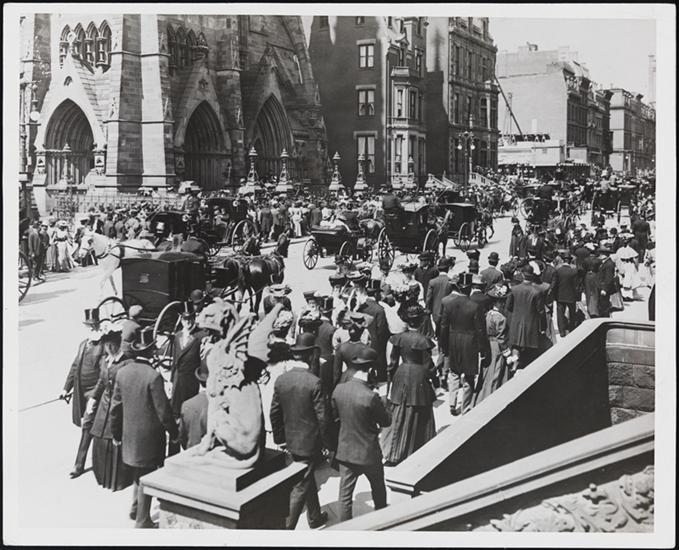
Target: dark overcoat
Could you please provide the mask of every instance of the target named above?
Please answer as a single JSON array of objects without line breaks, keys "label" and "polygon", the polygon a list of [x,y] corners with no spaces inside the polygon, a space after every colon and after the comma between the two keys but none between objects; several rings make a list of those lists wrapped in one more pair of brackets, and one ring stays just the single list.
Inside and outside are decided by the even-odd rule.
[{"label": "dark overcoat", "polygon": [[170,404],[166,396],[162,376],[147,362],[138,358],[130,361],[118,371],[111,403],[111,426],[113,437],[122,443],[122,458],[124,463],[132,467],[151,468],[163,465],[166,449],[166,430],[172,439],[176,439],[178,435],[178,428],[171,411]]},{"label": "dark overcoat", "polygon": [[504,277],[500,270],[493,266],[489,266],[489,267],[481,271],[480,274],[482,280],[486,285],[487,288],[495,284],[503,281]]},{"label": "dark overcoat", "polygon": [[506,309],[511,313],[509,324],[509,344],[515,347],[539,349],[540,345],[541,320],[544,316],[544,292],[531,282],[524,281],[512,288],[512,292],[507,299]]},{"label": "dark overcoat", "polygon": [[201,364],[200,348],[202,339],[208,334],[204,331],[196,330],[191,335],[185,347],[181,348],[181,333],[175,334],[172,368],[172,377],[173,385],[171,403],[172,410],[175,418],[179,417],[182,403],[197,394],[199,390],[199,383],[195,375],[195,371]]},{"label": "dark overcoat", "polygon": [[371,346],[378,354],[378,358],[376,362],[376,368],[378,372],[386,374],[386,347],[390,334],[384,308],[377,303],[373,298],[368,298],[365,303],[361,304],[357,309],[358,312],[367,314],[373,317],[372,322],[367,326],[371,339]]},{"label": "dark overcoat", "polygon": [[578,274],[575,268],[569,265],[562,265],[556,269],[555,274],[552,280],[552,297],[558,302],[572,303],[578,301],[579,297],[578,286]]},{"label": "dark overcoat", "polygon": [[478,373],[479,363],[479,356],[487,353],[488,345],[484,313],[480,305],[472,300],[467,296],[459,294],[454,294],[443,300],[439,343],[441,347],[443,354],[449,358],[450,368],[454,373],[463,374],[471,380]]},{"label": "dark overcoat", "polygon": [[440,310],[442,299],[449,295],[452,289],[452,283],[447,274],[441,273],[430,281],[427,289],[425,302],[427,310],[431,312],[433,321],[438,325],[440,321],[441,310]]},{"label": "dark overcoat", "polygon": [[72,422],[80,428],[82,418],[85,412],[88,399],[91,397],[101,374],[101,369],[105,356],[104,346],[99,342],[95,343],[86,338],[80,345],[76,356],[69,371],[63,390],[67,393],[72,391]]},{"label": "dark overcoat", "polygon": [[182,448],[186,449],[198,444],[206,433],[207,429],[207,414],[208,404],[207,395],[204,391],[197,394],[184,402],[181,406],[179,428],[179,437]]},{"label": "dark overcoat", "polygon": [[130,361],[125,355],[121,355],[119,359],[113,362],[110,367],[106,366],[105,358],[101,367],[100,376],[95,387],[92,392],[92,398],[97,401],[96,412],[90,432],[95,437],[106,439],[112,439],[110,411],[111,413],[111,400],[118,372],[124,366]]}]

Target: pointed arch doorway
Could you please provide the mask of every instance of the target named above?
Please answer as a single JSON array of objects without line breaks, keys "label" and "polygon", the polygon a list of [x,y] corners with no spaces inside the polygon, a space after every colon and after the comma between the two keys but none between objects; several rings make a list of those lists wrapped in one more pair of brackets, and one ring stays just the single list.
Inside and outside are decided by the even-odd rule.
[{"label": "pointed arch doorway", "polygon": [[230,149],[228,142],[228,137],[223,131],[218,117],[214,110],[207,101],[203,101],[194,110],[187,124],[184,142],[185,174],[186,180],[194,180],[204,189],[212,190],[221,188],[228,182],[230,161]]},{"label": "pointed arch doorway", "polygon": [[[288,153],[292,153],[294,145],[291,128],[283,106],[273,94],[264,103],[259,112],[255,123],[251,142],[258,154],[257,167],[260,176],[268,177],[274,175],[278,177],[282,168],[280,158],[282,150],[286,149]],[[291,176],[296,176],[294,163],[288,162],[288,170]]]},{"label": "pointed arch doorway", "polygon": [[44,143],[45,147],[45,168],[47,185],[55,185],[62,181],[77,185],[84,183],[85,177],[94,167],[94,140],[92,130],[85,114],[79,106],[68,98],[57,107],[50,118],[46,130]]}]

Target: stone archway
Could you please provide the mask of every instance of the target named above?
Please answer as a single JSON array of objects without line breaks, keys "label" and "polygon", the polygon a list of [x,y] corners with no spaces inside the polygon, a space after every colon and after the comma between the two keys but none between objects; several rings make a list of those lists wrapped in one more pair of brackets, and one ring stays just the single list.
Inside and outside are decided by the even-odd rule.
[{"label": "stone archway", "polygon": [[92,129],[84,111],[73,101],[67,98],[53,111],[46,128],[44,141],[45,149],[45,168],[47,185],[54,185],[65,182],[78,185],[84,183],[85,177],[94,167],[94,141]]},{"label": "stone archway", "polygon": [[[256,118],[251,143],[258,152],[258,171],[261,176],[279,175],[281,170],[280,154],[284,148],[288,153],[292,152],[294,145],[291,128],[285,110],[276,97],[272,95],[263,104]],[[288,162],[288,169],[291,176],[295,176],[293,164]]]},{"label": "stone archway", "polygon": [[228,177],[228,168],[230,164],[230,151],[227,143],[228,137],[224,134],[218,117],[214,110],[207,101],[203,101],[194,110],[187,124],[184,140],[185,179],[195,181],[204,189],[217,189],[223,186]]}]

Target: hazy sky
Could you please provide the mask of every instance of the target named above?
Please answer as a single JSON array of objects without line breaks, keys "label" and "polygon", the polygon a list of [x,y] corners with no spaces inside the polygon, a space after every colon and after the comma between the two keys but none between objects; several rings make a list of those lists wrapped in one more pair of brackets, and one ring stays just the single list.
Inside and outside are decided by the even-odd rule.
[{"label": "hazy sky", "polygon": [[[579,54],[578,60],[586,64],[590,71],[591,78],[605,87],[612,85],[647,95],[648,91],[648,56],[656,54],[655,20],[607,19],[525,19],[491,18],[489,28],[499,50],[516,51],[518,47],[528,42],[537,44],[540,50],[556,49],[560,46],[568,46]],[[302,17],[308,39],[312,17]]]}]

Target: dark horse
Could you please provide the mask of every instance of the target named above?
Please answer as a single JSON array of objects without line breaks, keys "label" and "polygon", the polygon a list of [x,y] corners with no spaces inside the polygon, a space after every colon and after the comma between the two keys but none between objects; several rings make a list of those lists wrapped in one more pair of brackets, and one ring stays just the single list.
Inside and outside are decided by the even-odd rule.
[{"label": "dark horse", "polygon": [[236,298],[239,302],[239,309],[246,291],[248,294],[248,300],[252,313],[258,313],[260,306],[264,289],[271,284],[281,283],[284,278],[284,257],[287,257],[287,250],[289,242],[287,238],[280,238],[274,251],[265,255],[236,255],[226,258],[220,270],[220,276],[225,288],[235,289]]}]

